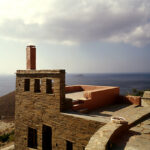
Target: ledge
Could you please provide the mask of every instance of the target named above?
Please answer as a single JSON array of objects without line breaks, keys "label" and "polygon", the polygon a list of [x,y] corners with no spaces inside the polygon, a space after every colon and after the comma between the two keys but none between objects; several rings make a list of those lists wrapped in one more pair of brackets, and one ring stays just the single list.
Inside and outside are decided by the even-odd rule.
[{"label": "ledge", "polygon": [[16,74],[46,74],[44,73],[49,74],[54,74],[65,73],[65,70],[18,70],[17,69]]}]

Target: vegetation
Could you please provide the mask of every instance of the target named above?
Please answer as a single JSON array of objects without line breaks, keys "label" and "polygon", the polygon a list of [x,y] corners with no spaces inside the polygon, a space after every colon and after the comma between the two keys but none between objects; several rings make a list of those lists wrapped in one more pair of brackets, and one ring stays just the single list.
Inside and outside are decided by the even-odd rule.
[{"label": "vegetation", "polygon": [[[131,93],[128,94],[135,96],[143,96],[145,90],[140,90],[138,90],[134,88],[134,90],[133,88]],[[145,91],[150,91],[150,89],[148,89]]]},{"label": "vegetation", "polygon": [[0,142],[4,143],[5,142],[10,142],[14,141],[14,129],[12,132],[5,134],[1,135],[0,138]]}]

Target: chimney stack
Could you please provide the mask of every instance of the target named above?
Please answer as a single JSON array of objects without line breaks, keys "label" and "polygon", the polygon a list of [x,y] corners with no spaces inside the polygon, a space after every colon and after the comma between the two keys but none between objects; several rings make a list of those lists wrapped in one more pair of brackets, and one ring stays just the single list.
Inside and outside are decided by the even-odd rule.
[{"label": "chimney stack", "polygon": [[29,70],[36,70],[36,47],[33,45],[29,45],[28,47],[27,45],[26,52],[26,61],[27,65],[26,63],[26,69]]}]

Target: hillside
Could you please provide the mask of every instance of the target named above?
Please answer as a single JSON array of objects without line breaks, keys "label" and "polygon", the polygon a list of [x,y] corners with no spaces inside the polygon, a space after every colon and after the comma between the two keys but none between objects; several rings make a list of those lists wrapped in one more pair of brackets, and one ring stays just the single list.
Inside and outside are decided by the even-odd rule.
[{"label": "hillside", "polygon": [[15,107],[15,91],[12,92],[1,97],[0,98],[0,117],[3,116],[7,118],[7,117],[12,116],[14,117]]}]

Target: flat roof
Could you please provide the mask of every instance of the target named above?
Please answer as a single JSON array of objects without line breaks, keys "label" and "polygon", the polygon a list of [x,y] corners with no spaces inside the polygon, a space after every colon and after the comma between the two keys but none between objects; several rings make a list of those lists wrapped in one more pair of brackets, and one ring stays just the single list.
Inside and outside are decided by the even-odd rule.
[{"label": "flat roof", "polygon": [[130,113],[133,114],[137,113],[138,110],[136,109],[139,108],[134,105],[120,104],[114,104],[116,105],[112,105],[105,107],[100,108],[92,111],[88,113],[83,113],[76,111],[70,110],[63,112],[63,114],[81,118],[89,120],[97,121],[99,122],[108,123],[110,120],[112,116],[115,116],[124,117],[128,122],[129,118],[128,114]]},{"label": "flat roof", "polygon": [[65,97],[73,100],[85,99],[83,95],[84,93],[84,91],[80,91],[80,92],[67,93],[66,92]]}]

